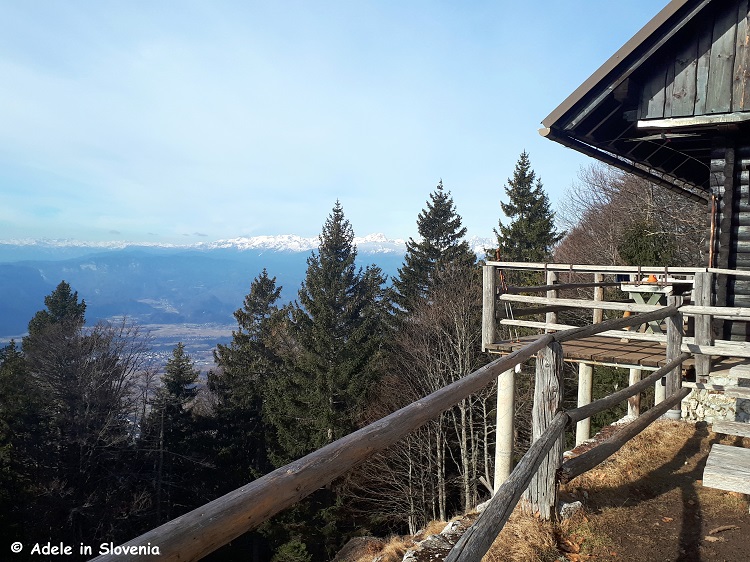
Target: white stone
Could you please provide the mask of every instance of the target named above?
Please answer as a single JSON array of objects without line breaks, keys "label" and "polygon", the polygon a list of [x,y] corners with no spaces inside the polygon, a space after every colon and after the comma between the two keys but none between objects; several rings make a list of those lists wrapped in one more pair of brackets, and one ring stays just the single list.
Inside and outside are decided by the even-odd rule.
[{"label": "white stone", "polygon": [[568,519],[577,513],[583,507],[581,501],[577,501],[570,503],[562,502],[559,507],[559,512],[560,518],[564,520]]}]

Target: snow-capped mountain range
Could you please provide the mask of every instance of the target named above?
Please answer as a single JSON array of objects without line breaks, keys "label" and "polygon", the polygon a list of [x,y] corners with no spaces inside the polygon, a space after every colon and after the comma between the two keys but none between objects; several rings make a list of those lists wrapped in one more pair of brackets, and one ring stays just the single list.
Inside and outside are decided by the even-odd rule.
[{"label": "snow-capped mountain range", "polygon": [[[0,249],[6,249],[0,255],[0,261],[13,261],[7,250],[13,249],[30,251],[35,248],[44,251],[62,250],[73,251],[119,250],[138,248],[200,250],[228,249],[241,251],[252,250],[283,252],[308,252],[317,248],[319,243],[318,237],[306,237],[290,234],[282,235],[267,235],[248,237],[239,237],[208,242],[201,242],[190,244],[114,241],[95,242],[66,239],[18,239],[0,240]],[[362,237],[355,237],[354,242],[360,254],[404,254],[406,249],[406,239],[391,239],[381,233],[375,233]],[[478,256],[484,256],[484,249],[495,245],[491,238],[472,237],[467,241]]]},{"label": "snow-capped mountain range", "polygon": [[[211,364],[211,350],[216,342],[227,343],[235,321],[232,314],[241,305],[253,279],[265,268],[282,289],[282,302],[294,300],[306,272],[309,253],[318,247],[319,239],[291,235],[234,238],[194,244],[170,244],[111,242],[84,242],[72,240],[0,240],[0,347],[12,337],[20,339],[34,313],[43,308],[45,296],[51,293],[60,281],[66,280],[86,303],[86,316],[88,324],[127,317],[157,334],[154,341],[167,356],[177,341],[185,342],[194,358],[202,357],[205,364]],[[355,238],[360,266],[376,264],[390,280],[399,273],[407,243],[400,239],[390,239],[381,233]],[[494,245],[492,240],[475,238],[468,241],[479,257],[484,257],[484,248]],[[221,326],[222,340],[215,340],[216,326]]]}]

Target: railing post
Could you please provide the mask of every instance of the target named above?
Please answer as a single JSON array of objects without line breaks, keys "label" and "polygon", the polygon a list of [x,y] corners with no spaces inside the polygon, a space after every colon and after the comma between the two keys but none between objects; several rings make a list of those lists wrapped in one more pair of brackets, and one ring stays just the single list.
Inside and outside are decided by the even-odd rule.
[{"label": "railing post", "polygon": [[486,353],[489,345],[495,343],[496,337],[496,314],[495,310],[496,302],[496,278],[495,267],[491,265],[483,265],[483,300],[482,323],[482,351]]},{"label": "railing post", "polygon": [[511,369],[501,373],[498,378],[496,417],[496,434],[495,469],[493,490],[495,493],[511,474],[513,467],[514,435],[515,386],[515,370]]},{"label": "railing post", "polygon": [[[555,271],[547,271],[546,284],[551,285],[557,284],[558,280],[558,273]],[[546,313],[546,323],[557,323],[558,319],[557,312],[552,311]],[[547,298],[556,298],[560,295],[556,289],[551,289],[553,290],[548,290],[546,294]],[[552,330],[546,328],[544,332],[548,333]]]},{"label": "railing post", "polygon": [[[557,342],[553,342],[537,353],[533,411],[532,416],[532,439],[537,440],[552,421],[560,406],[563,396],[563,359],[562,346]],[[539,512],[540,519],[549,520],[555,512],[557,496],[556,473],[561,464],[564,445],[564,432],[552,448],[534,476],[526,492],[527,507],[534,513]]]},{"label": "railing post", "polygon": [[[604,301],[604,288],[600,286],[594,288],[594,292],[593,296],[595,301]],[[601,323],[603,320],[603,309],[594,309],[593,314],[593,324]],[[602,273],[595,273],[594,278],[594,283],[603,283],[604,276]]]},{"label": "railing post", "polygon": [[[639,393],[628,399],[628,416],[636,418],[640,416],[641,394]],[[629,387],[640,381],[642,376],[642,369],[630,368],[629,373]]]},{"label": "railing post", "polygon": [[[696,272],[694,280],[693,298],[695,306],[711,306],[711,290],[712,274],[709,272]],[[712,316],[707,314],[697,314],[694,322],[695,330],[695,344],[700,346],[705,345],[713,345],[714,342],[712,328]],[[696,374],[696,382],[701,382],[706,383],[710,374],[711,360],[710,356],[701,354],[694,355]]]},{"label": "railing post", "polygon": [[[577,406],[580,407],[588,404],[592,402],[593,380],[593,365],[585,363],[579,363],[578,393]],[[590,438],[591,429],[590,431],[591,422],[590,417],[580,421],[576,424],[576,447]],[[593,309],[593,324],[601,323],[603,320],[603,309]],[[603,287],[594,287],[594,301],[603,301]],[[604,276],[602,273],[594,273],[594,283],[602,283]]]},{"label": "railing post", "polygon": [[[667,339],[666,360],[669,361],[680,356],[683,334],[683,315],[680,311],[674,315],[666,318],[667,330]],[[665,398],[669,398],[681,389],[681,367],[677,367],[665,375]],[[681,415],[681,406],[679,403],[665,414],[665,417],[669,419],[680,419]],[[682,303],[682,296],[670,295],[667,300],[668,306],[680,306]]]},{"label": "railing post", "polygon": [[[592,399],[593,373],[593,365],[585,363],[579,363],[578,392],[577,406],[580,407],[591,403]],[[590,430],[591,418],[586,418],[576,423],[576,447],[590,438]]]}]

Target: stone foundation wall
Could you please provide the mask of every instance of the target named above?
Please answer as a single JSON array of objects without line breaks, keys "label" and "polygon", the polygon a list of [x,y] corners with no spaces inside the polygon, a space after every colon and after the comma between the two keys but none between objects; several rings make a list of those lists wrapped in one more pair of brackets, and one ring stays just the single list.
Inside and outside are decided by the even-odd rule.
[{"label": "stone foundation wall", "polygon": [[[721,392],[702,389],[695,389],[681,402],[682,418],[689,421],[705,421],[709,423],[716,421],[727,421],[750,422],[750,399],[727,397]],[[743,365],[723,372],[711,375],[709,381],[711,385],[750,387],[750,366]]]}]

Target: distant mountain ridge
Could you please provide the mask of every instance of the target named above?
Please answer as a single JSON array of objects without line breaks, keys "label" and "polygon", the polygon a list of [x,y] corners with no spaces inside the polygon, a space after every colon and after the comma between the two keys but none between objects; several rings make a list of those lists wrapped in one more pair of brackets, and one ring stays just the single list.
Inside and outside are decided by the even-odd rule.
[{"label": "distant mountain ridge", "polygon": [[[131,249],[170,250],[200,250],[233,249],[241,251],[248,250],[269,250],[281,252],[307,252],[318,248],[318,237],[303,237],[291,234],[282,235],[265,235],[249,237],[239,237],[208,242],[200,242],[189,244],[145,242],[113,241],[93,242],[68,239],[16,239],[0,240],[0,262],[19,261],[23,259],[36,259],[35,257],[19,259],[19,255],[29,254],[35,250],[50,258],[50,252],[59,251],[68,255],[82,252]],[[354,242],[359,252],[365,254],[394,253],[404,255],[407,242],[403,239],[390,239],[382,233],[374,233],[363,237],[355,237]],[[484,248],[494,246],[494,240],[487,238],[473,237],[467,240],[474,251],[480,256],[484,256]]]},{"label": "distant mountain ridge", "polygon": [[[24,333],[33,314],[44,307],[44,297],[65,279],[87,304],[88,323],[126,316],[143,325],[216,324],[234,324],[233,312],[240,307],[253,279],[265,268],[282,288],[282,301],[287,302],[294,300],[305,274],[309,255],[318,245],[318,239],[289,235],[246,237],[184,245],[112,242],[94,243],[64,240],[28,240],[0,241],[0,341]],[[376,264],[392,279],[402,264],[407,244],[402,240],[391,240],[381,233],[355,238],[359,265]],[[470,242],[481,258],[484,248],[490,244],[489,240],[475,239]]]}]

